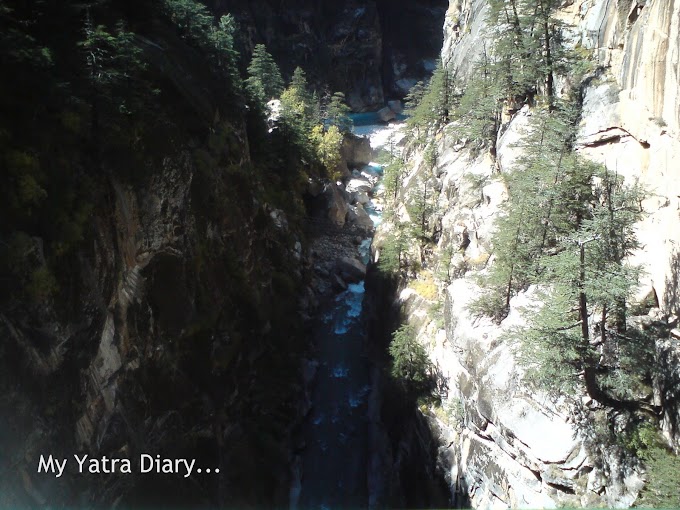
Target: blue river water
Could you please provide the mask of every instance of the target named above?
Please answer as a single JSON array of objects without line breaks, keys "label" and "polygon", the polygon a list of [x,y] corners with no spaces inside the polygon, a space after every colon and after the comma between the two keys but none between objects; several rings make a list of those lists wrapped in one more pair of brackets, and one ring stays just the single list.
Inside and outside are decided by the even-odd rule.
[{"label": "blue river water", "polygon": [[[300,491],[291,501],[291,507],[307,509],[367,508],[369,499],[369,488],[367,482],[367,467],[370,451],[367,412],[367,398],[370,392],[370,364],[367,354],[366,327],[362,320],[363,303],[365,294],[364,281],[348,285],[346,290],[338,294],[315,326],[316,359],[318,367],[312,393],[312,407],[309,418],[303,428],[305,444],[302,460],[302,473]],[[356,134],[370,137],[374,148],[386,143],[388,131],[393,131],[394,127],[375,123],[378,117],[373,114],[353,115]],[[367,236],[358,246],[358,256],[365,264],[369,261],[372,238]],[[376,226],[381,222],[381,207],[372,201],[365,208]],[[382,167],[374,162],[361,170],[379,177],[382,173]]]}]

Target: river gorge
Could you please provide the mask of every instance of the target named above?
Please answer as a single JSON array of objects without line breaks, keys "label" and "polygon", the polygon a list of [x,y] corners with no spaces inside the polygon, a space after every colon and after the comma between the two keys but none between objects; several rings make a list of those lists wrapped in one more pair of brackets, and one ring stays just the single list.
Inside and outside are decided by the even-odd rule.
[{"label": "river gorge", "polygon": [[279,508],[328,510],[344,508],[435,508],[678,507],[680,485],[680,133],[680,3],[676,0],[349,0],[344,2],[209,0],[0,0],[0,387],[0,508]]}]

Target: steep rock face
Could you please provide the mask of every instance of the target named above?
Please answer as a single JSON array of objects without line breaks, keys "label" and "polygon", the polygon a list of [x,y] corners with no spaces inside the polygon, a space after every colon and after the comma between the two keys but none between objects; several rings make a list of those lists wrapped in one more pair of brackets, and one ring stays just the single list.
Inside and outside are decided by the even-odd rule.
[{"label": "steep rock face", "polygon": [[655,291],[662,307],[669,313],[678,314],[680,304],[677,297],[677,264],[680,239],[680,198],[680,175],[676,170],[680,160],[680,114],[678,103],[680,73],[676,65],[680,48],[679,28],[680,3],[657,1],[585,2],[576,14],[585,47],[593,49],[598,62],[606,67],[610,82],[586,88],[584,114],[580,132],[582,153],[631,179],[638,178],[650,191],[644,208],[650,213],[639,228],[641,242],[646,246],[636,260],[645,265],[648,272],[646,292]]},{"label": "steep rock face", "polygon": [[241,28],[242,42],[247,52],[257,43],[264,42],[288,76],[296,66],[303,67],[314,83],[327,84],[332,91],[344,91],[349,105],[356,111],[382,108],[386,99],[403,97],[416,81],[425,79],[434,68],[442,42],[441,25],[446,7],[446,0],[411,1],[357,0],[342,3],[299,1],[283,3],[264,0],[245,2],[238,0],[213,0],[212,4],[217,13],[231,12],[235,15]]},{"label": "steep rock face", "polygon": [[[299,313],[306,305],[300,302],[305,263],[298,223],[271,203],[272,181],[265,181],[250,153],[251,132],[266,133],[264,124],[247,125],[244,113],[224,98],[223,84],[207,73],[205,57],[191,48],[164,25],[157,26],[144,41],[159,54],[148,71],[162,83],[163,108],[157,113],[170,121],[153,134],[159,138],[157,145],[143,146],[144,163],[128,173],[115,154],[101,152],[100,167],[79,168],[88,157],[81,145],[66,148],[71,163],[93,182],[92,196],[78,198],[95,202],[81,240],[64,257],[56,258],[48,237],[26,236],[20,256],[28,271],[41,270],[52,250],[51,270],[57,272],[55,290],[30,297],[19,293],[3,299],[0,311],[0,471],[0,508],[85,505],[90,507],[179,505],[194,506],[283,505],[287,499],[291,428],[299,417],[299,363],[305,340]],[[195,460],[197,466],[221,469],[221,475],[202,478],[138,473],[140,453]],[[132,474],[78,475],[74,455],[131,459]],[[36,472],[41,454],[69,460],[64,477]],[[289,164],[286,175],[296,175],[298,169]],[[268,142],[281,145],[274,132]]]},{"label": "steep rock face", "polygon": [[[402,290],[397,303],[416,330],[419,341],[425,346],[435,367],[442,404],[431,407],[425,413],[439,439],[439,463],[445,470],[453,500],[463,503],[468,500],[477,508],[554,507],[561,504],[583,506],[603,504],[610,506],[629,506],[642,486],[640,474],[622,451],[615,448],[602,452],[584,429],[584,408],[550,400],[548,396],[529,389],[522,381],[523,369],[515,361],[512,347],[504,338],[512,327],[522,324],[520,309],[531,305],[534,289],[513,299],[510,314],[499,326],[490,320],[474,318],[467,308],[480,291],[472,276],[487,266],[492,248],[494,223],[502,203],[507,197],[505,186],[495,171],[496,164],[486,153],[472,158],[466,149],[448,144],[446,134],[438,144],[439,161],[433,170],[429,170],[418,155],[413,160],[414,167],[405,180],[406,187],[427,175],[437,180],[438,208],[444,212],[438,250],[455,249],[450,268],[451,282],[444,290],[443,322],[432,319],[433,296],[421,295],[417,284]],[[511,142],[521,131],[529,112],[526,108],[511,123],[498,144],[498,159],[508,164],[519,155]]]},{"label": "steep rock face", "polygon": [[[565,2],[559,16],[572,26],[575,40],[592,51],[596,65],[602,66],[602,77],[586,85],[584,92],[584,107],[579,141],[582,153],[630,179],[638,179],[650,189],[645,209],[649,214],[640,229],[641,241],[646,247],[639,255],[638,261],[647,267],[649,274],[645,296],[654,288],[663,308],[668,312],[677,314],[679,309],[677,286],[673,268],[677,268],[677,245],[680,241],[680,226],[677,212],[679,208],[680,173],[674,171],[680,156],[680,116],[678,96],[680,92],[680,72],[675,64],[680,53],[679,23],[680,7],[677,1],[590,0],[577,2]],[[451,0],[446,17],[442,58],[461,79],[465,79],[472,63],[483,47],[484,28],[487,9],[486,2],[474,0]]]},{"label": "steep rock face", "polygon": [[[113,182],[112,224],[97,217],[97,233],[91,252],[81,254],[81,279],[73,282],[84,290],[69,306],[81,310],[72,320],[54,311],[30,322],[22,315],[3,316],[3,331],[16,347],[9,345],[20,364],[5,372],[25,384],[5,391],[10,419],[3,449],[19,468],[4,483],[4,503],[24,506],[48,502],[69,505],[81,497],[97,506],[120,500],[133,504],[153,504],[175,498],[188,504],[258,501],[267,504],[285,499],[287,464],[285,427],[269,432],[258,430],[259,414],[282,412],[279,424],[294,422],[291,390],[296,386],[294,367],[288,382],[279,381],[281,405],[269,404],[265,379],[280,373],[266,353],[276,336],[271,334],[272,325],[295,338],[295,334],[276,313],[295,313],[295,293],[289,296],[292,307],[281,307],[277,296],[294,289],[269,260],[271,254],[253,221],[269,221],[270,234],[284,244],[293,243],[293,235],[258,208],[242,210],[243,216],[226,221],[206,218],[195,202],[197,170],[186,151],[177,158],[166,158],[161,171],[143,186]],[[135,464],[141,453],[196,458],[197,464],[221,468],[223,475],[212,481],[138,475],[137,466],[131,475],[109,475],[98,479],[75,477],[73,454],[129,458]],[[65,478],[34,474],[40,454],[71,458]],[[259,483],[233,485],[245,468],[240,458],[258,458],[249,469],[252,480],[277,472],[278,483],[267,479],[268,491],[252,492]],[[276,252],[294,282],[298,264],[292,244],[289,250]],[[263,437],[272,442],[268,452],[256,452]],[[254,268],[269,267],[273,277],[263,279]],[[23,421],[29,423],[24,434],[14,427]],[[2,362],[10,364],[13,358],[5,353]],[[296,367],[294,359],[282,362]]]},{"label": "steep rock face", "polygon": [[[438,208],[444,211],[438,250],[464,248],[464,254],[453,254],[451,284],[445,291],[446,301],[443,326],[428,318],[433,303],[410,288],[401,293],[399,302],[442,377],[443,405],[428,410],[433,430],[440,430],[440,461],[447,467],[452,495],[468,495],[474,507],[531,507],[580,504],[631,505],[642,485],[640,466],[622,451],[603,451],[590,439],[585,419],[586,407],[551,402],[544,396],[528,391],[521,383],[522,372],[502,334],[521,320],[518,309],[531,304],[534,288],[512,300],[510,314],[500,326],[471,317],[466,307],[479,290],[469,275],[484,269],[490,258],[494,218],[507,192],[493,171],[509,169],[520,154],[513,145],[531,113],[528,107],[516,114],[499,139],[495,163],[486,155],[473,157],[450,142],[446,133],[438,143],[438,161],[430,176],[416,153],[405,186],[419,174],[438,180],[434,188],[440,190]],[[609,170],[640,181],[651,191],[643,204],[646,214],[637,231],[643,247],[632,258],[647,270],[637,297],[654,296],[672,324],[678,312],[679,177],[675,169],[680,148],[677,110],[678,76],[675,64],[680,43],[677,35],[680,6],[677,2],[652,1],[644,2],[595,0],[563,3],[561,17],[574,26],[574,41],[592,49],[597,64],[602,66],[600,78],[586,84],[578,148],[583,155],[605,164]],[[487,2],[474,0],[451,0],[444,27],[445,35],[442,58],[457,79],[464,82],[484,45]],[[667,367],[656,386],[656,401],[664,406],[663,427],[668,439],[678,444],[678,410],[668,383],[674,380],[673,360],[677,359],[680,347],[673,338],[658,344],[661,359],[665,359]]]}]

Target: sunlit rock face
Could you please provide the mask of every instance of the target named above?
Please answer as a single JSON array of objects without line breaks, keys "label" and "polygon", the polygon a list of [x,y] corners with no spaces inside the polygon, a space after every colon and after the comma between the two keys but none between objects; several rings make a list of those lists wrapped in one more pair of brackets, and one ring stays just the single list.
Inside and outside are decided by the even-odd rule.
[{"label": "sunlit rock face", "polygon": [[270,0],[245,1],[241,0],[214,0],[210,3],[217,13],[232,12],[239,23],[242,44],[247,55],[256,43],[265,43],[283,70],[284,75],[290,76],[296,65],[302,67],[313,82],[328,85],[331,90],[344,92],[350,106],[356,111],[375,110],[383,106],[387,99],[403,98],[413,84],[428,77],[434,68],[442,43],[442,26],[447,0],[401,0],[397,1],[377,0],[353,0],[345,2],[315,2],[308,0],[281,3]]},{"label": "sunlit rock face", "polygon": [[[412,159],[413,166],[405,180],[405,196],[417,191],[413,184],[431,171],[437,184],[432,187],[439,190],[438,207],[445,212],[441,219],[442,233],[437,250],[464,247],[465,254],[455,253],[451,263],[452,282],[444,290],[443,323],[432,321],[429,311],[434,303],[409,287],[399,295],[399,304],[416,330],[419,341],[425,346],[440,377],[443,396],[442,405],[425,412],[439,442],[439,464],[446,472],[453,499],[465,496],[475,508],[551,508],[563,505],[587,505],[629,506],[634,500],[643,482],[635,466],[624,463],[620,452],[613,450],[605,456],[590,447],[588,434],[583,431],[583,410],[565,401],[553,401],[546,394],[538,393],[522,382],[523,370],[516,360],[513,347],[507,340],[509,330],[523,323],[521,309],[537,305],[537,288],[532,288],[512,299],[510,315],[500,324],[473,316],[467,308],[481,291],[473,278],[492,261],[495,223],[508,192],[496,170],[498,164],[485,153],[474,157],[465,149],[450,143],[448,128],[438,145],[438,161],[434,170],[430,170],[419,155]],[[514,143],[531,115],[526,108],[507,128],[498,143],[498,159],[506,169],[521,155]],[[386,224],[378,230],[383,236],[390,226]]]},{"label": "sunlit rock face", "polygon": [[[506,340],[508,329],[521,322],[520,308],[532,305],[536,288],[518,296],[511,303],[511,314],[499,325],[472,317],[466,307],[480,292],[471,276],[493,261],[493,226],[508,192],[496,172],[509,172],[522,153],[516,145],[533,112],[527,106],[508,118],[497,143],[496,160],[485,154],[472,157],[461,144],[456,146],[455,125],[448,126],[438,143],[438,162],[432,173],[439,191],[438,209],[444,210],[438,252],[465,245],[466,259],[453,255],[454,278],[447,290],[443,325],[427,319],[430,302],[409,288],[400,296],[400,302],[443,379],[447,394],[440,408],[429,412],[431,426],[440,433],[439,462],[447,468],[452,495],[465,494],[477,508],[546,507],[581,505],[630,506],[642,486],[641,467],[618,451],[600,451],[589,442],[584,410],[590,403],[584,398],[583,405],[555,402],[527,388],[522,381],[523,372]],[[572,26],[572,42],[592,50],[594,62],[602,70],[583,88],[583,109],[577,144],[578,151],[632,181],[637,179],[650,190],[642,205],[647,214],[637,230],[642,246],[631,261],[643,265],[647,271],[637,297],[657,296],[662,313],[678,316],[678,290],[680,231],[680,191],[678,117],[678,70],[680,2],[652,0],[646,2],[594,0],[576,2],[563,1],[559,17]],[[488,2],[481,0],[450,0],[445,22],[442,59],[462,84],[472,71],[472,64],[489,43],[485,33]],[[678,444],[678,410],[667,406],[662,424],[667,437]],[[678,351],[673,340],[657,345],[668,365],[666,372],[671,375]],[[415,176],[428,171],[417,153],[411,159],[411,169],[404,186],[417,180]],[[559,78],[559,94],[568,93],[569,77]],[[377,237],[384,237],[390,225],[380,227]]]}]

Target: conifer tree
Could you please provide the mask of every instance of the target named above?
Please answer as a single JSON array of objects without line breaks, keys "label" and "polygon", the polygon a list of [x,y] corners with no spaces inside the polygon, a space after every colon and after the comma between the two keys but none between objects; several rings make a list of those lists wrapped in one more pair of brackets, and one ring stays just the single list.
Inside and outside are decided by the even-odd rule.
[{"label": "conifer tree", "polygon": [[242,87],[241,79],[238,67],[239,54],[235,47],[234,37],[236,32],[236,23],[231,13],[221,17],[217,25],[212,27],[209,36],[211,51],[210,50],[211,58],[217,70],[225,73],[229,81],[228,86],[230,92],[237,93],[241,91]]},{"label": "conifer tree", "polygon": [[406,264],[406,252],[409,246],[408,226],[404,223],[396,221],[393,230],[389,232],[380,249],[379,253],[378,266],[381,272],[388,274],[398,274]]},{"label": "conifer tree", "polygon": [[448,71],[440,60],[427,85],[423,90],[422,84],[416,84],[407,99],[407,112],[409,116],[407,123],[411,136],[418,145],[425,144],[427,133],[431,131],[435,132],[447,124],[452,118],[456,105],[456,96],[454,92],[453,82]]},{"label": "conifer tree", "polygon": [[500,128],[503,103],[503,94],[492,59],[488,53],[485,46],[480,61],[473,67],[474,71],[456,110],[456,116],[460,119],[458,133],[461,138],[467,138],[483,145],[488,145],[494,154],[498,129]]},{"label": "conifer tree", "polygon": [[346,105],[344,92],[335,92],[326,103],[323,114],[324,119],[327,125],[333,125],[337,127],[340,132],[345,133],[351,132],[353,123],[349,115],[351,113],[351,109]]},{"label": "conifer tree", "polygon": [[272,56],[268,53],[264,44],[257,44],[254,49],[253,54],[248,69],[248,77],[245,81],[246,88],[252,99],[262,106],[270,100],[274,98],[278,98],[284,89],[284,83],[277,65]]},{"label": "conifer tree", "polygon": [[394,201],[397,199],[403,181],[405,169],[404,162],[399,158],[394,158],[384,169],[383,183],[385,187],[386,196],[390,198]]},{"label": "conifer tree", "polygon": [[392,376],[399,380],[403,381],[411,391],[421,391],[427,388],[431,375],[432,367],[426,352],[422,345],[418,342],[414,328],[410,325],[403,325],[393,333],[392,341],[389,347],[389,352],[392,359]]},{"label": "conifer tree", "polygon": [[[553,385],[559,380],[561,390],[570,391],[582,383],[585,390],[592,398],[608,406],[633,410],[639,405],[605,388],[602,375],[607,372],[599,363],[599,355],[595,348],[611,342],[620,342],[625,329],[625,321],[615,320],[612,327],[609,317],[610,312],[625,314],[626,303],[639,278],[639,268],[626,264],[625,259],[637,246],[634,225],[641,217],[640,202],[642,194],[638,185],[628,186],[619,178],[601,169],[594,185],[589,214],[568,236],[558,239],[555,255],[543,256],[546,269],[544,280],[549,286],[542,297],[544,304],[540,311],[529,315],[529,326],[520,332],[522,358],[530,369],[530,376],[543,385]],[[593,319],[596,315],[600,319],[598,338],[593,338]]]}]

